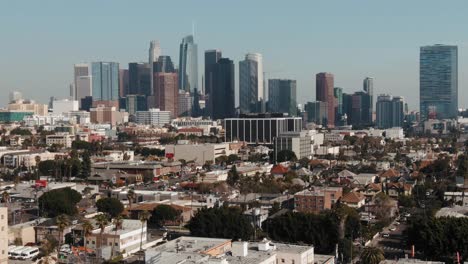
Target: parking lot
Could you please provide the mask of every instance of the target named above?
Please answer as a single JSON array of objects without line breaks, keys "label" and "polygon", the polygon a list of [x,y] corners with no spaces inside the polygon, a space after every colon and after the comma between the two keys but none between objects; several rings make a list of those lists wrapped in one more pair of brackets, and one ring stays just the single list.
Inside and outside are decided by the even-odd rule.
[{"label": "parking lot", "polygon": [[405,257],[405,254],[411,254],[411,245],[408,245],[403,233],[407,226],[404,222],[399,224],[399,222],[395,222],[388,227],[383,230],[380,237],[377,242],[377,246],[383,250],[386,258],[389,259],[393,259],[396,257],[401,258]]}]

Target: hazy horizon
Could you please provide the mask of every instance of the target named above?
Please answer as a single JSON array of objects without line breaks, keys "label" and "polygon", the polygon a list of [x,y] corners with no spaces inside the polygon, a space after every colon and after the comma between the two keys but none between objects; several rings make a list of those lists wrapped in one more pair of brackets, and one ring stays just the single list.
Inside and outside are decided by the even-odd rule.
[{"label": "hazy horizon", "polygon": [[367,76],[374,77],[375,95],[384,93],[393,95],[404,96],[411,110],[419,110],[419,46],[439,44],[458,45],[459,108],[468,108],[468,79],[463,73],[468,70],[468,58],[464,55],[468,45],[468,38],[465,27],[467,21],[468,1],[453,1],[449,2],[429,0],[379,2],[370,0],[342,2],[338,1],[251,1],[245,0],[228,2],[210,1],[97,1],[87,0],[76,2],[53,0],[37,1],[0,1],[0,16],[2,43],[0,51],[0,89],[5,94],[0,100],[0,107],[6,106],[9,91],[21,91],[25,97],[46,103],[51,95],[62,99],[68,95],[69,85],[73,80],[73,63],[98,61],[115,61],[120,63],[121,68],[128,68],[128,62],[147,61],[150,40],[160,40],[163,55],[169,55],[177,67],[180,40],[185,36],[192,33],[192,23],[195,23],[195,41],[198,45],[199,75],[200,86],[204,62],[204,50],[220,49],[224,56],[234,60],[236,67],[236,93],[238,93],[238,63],[248,51],[262,53],[266,78],[285,78],[297,80],[297,98],[299,103],[315,100],[315,74],[319,72],[332,72],[335,76],[335,87],[341,87],[348,93],[361,90],[363,79]]}]

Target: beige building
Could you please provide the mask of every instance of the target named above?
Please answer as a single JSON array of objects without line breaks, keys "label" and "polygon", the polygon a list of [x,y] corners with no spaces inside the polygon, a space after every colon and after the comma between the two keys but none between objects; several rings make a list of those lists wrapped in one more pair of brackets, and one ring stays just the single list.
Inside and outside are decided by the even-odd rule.
[{"label": "beige building", "polygon": [[[183,159],[187,161],[193,161],[198,164],[205,164],[205,162],[210,161],[214,163],[216,158],[224,155],[228,156],[231,154],[235,154],[238,152],[230,150],[229,144],[225,143],[215,144],[189,144],[186,141],[182,142],[187,144],[165,145],[165,151],[166,155],[172,155],[175,160]],[[181,141],[178,142],[181,143]]]},{"label": "beige building", "polygon": [[123,123],[128,122],[128,113],[124,112],[118,111],[116,107],[112,106],[112,107],[101,105],[96,106],[98,107],[92,108],[90,109],[90,113],[91,123],[106,124],[110,124],[114,126],[114,125]]},{"label": "beige building", "polygon": [[8,263],[8,208],[6,207],[0,207],[0,264],[7,263]]},{"label": "beige building", "polygon": [[22,223],[12,226],[9,227],[8,234],[8,243],[11,244],[15,244],[20,241],[22,245],[26,245],[28,243],[36,243],[36,237],[35,230],[34,226],[38,223],[35,221],[29,221],[31,222]]},{"label": "beige building", "polygon": [[19,99],[8,104],[8,110],[12,111],[21,111],[32,112],[36,115],[41,116],[46,116],[48,113],[48,106],[44,104],[39,104],[32,100],[25,100]]},{"label": "beige building", "polygon": [[49,145],[55,144],[63,146],[67,148],[69,148],[72,146],[72,142],[76,140],[75,139],[76,137],[67,133],[60,133],[62,134],[48,135],[46,137],[46,144]]},{"label": "beige building", "polygon": [[315,186],[310,190],[306,190],[299,192],[294,195],[295,205],[295,210],[299,212],[312,213],[318,213],[322,211],[327,209],[331,209],[334,204],[342,197],[343,192],[342,187],[319,187]]}]

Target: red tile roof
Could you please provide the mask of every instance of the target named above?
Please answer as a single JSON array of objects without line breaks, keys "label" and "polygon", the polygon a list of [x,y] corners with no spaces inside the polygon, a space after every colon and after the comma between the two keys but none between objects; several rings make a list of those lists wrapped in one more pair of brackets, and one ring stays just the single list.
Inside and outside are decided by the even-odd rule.
[{"label": "red tile roof", "polygon": [[345,194],[341,199],[342,202],[347,203],[358,203],[365,199],[365,196],[362,194],[358,192],[350,192],[346,194]]},{"label": "red tile roof", "polygon": [[288,168],[287,168],[284,166],[280,164],[274,166],[273,167],[270,172],[273,174],[286,174],[288,172]]}]

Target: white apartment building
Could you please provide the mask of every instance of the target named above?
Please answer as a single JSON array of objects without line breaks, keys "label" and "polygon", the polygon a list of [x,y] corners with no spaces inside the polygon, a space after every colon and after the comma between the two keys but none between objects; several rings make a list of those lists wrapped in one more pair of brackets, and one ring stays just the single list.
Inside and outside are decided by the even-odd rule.
[{"label": "white apartment building", "polygon": [[54,100],[52,103],[53,110],[52,108],[52,110],[54,114],[62,114],[67,113],[73,111],[78,111],[79,107],[79,105],[78,101],[74,100],[64,99],[60,99],[62,100]]},{"label": "white apartment building", "polygon": [[48,135],[46,137],[46,144],[50,146],[50,145],[54,144],[61,145],[67,148],[69,148],[72,146],[72,142],[75,140],[75,136],[67,133],[62,133],[64,134]]},{"label": "white apartment building", "polygon": [[137,111],[136,114],[136,122],[142,124],[151,125],[161,127],[167,124],[171,124],[171,112],[169,111],[162,111],[156,108],[152,108],[147,111]]},{"label": "white apartment building", "polygon": [[215,159],[223,155],[229,156],[231,154],[237,154],[229,149],[229,144],[223,143],[218,144],[187,144],[165,145],[165,151],[166,155],[172,154],[174,159],[177,160],[183,159],[187,161],[193,161],[197,164],[203,165],[208,161],[215,162]]},{"label": "white apartment building", "polygon": [[8,262],[8,208],[6,207],[0,207],[0,264],[7,264]]},{"label": "white apartment building", "polygon": [[[114,252],[120,253],[132,251],[138,249],[141,241],[143,245],[147,243],[147,228],[146,223],[142,224],[141,220],[123,219],[121,228],[116,230],[115,225],[111,224],[106,227],[103,234],[102,239],[102,247],[114,247]],[[85,239],[86,247],[93,249],[97,249],[101,243],[100,229],[98,228],[93,230],[91,235]]]},{"label": "white apartment building", "polygon": [[20,151],[18,152],[11,152],[3,155],[3,162],[4,166],[11,168],[16,168],[24,165],[27,169],[33,167],[37,165],[36,159],[38,158],[42,161],[49,160],[54,160],[56,153],[51,153],[47,151]]}]

